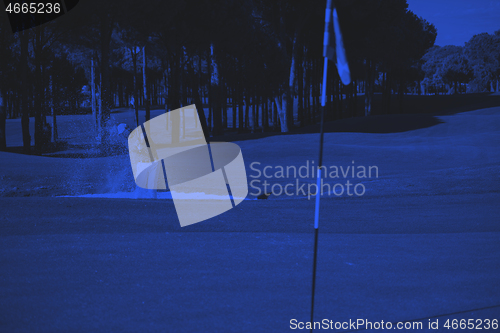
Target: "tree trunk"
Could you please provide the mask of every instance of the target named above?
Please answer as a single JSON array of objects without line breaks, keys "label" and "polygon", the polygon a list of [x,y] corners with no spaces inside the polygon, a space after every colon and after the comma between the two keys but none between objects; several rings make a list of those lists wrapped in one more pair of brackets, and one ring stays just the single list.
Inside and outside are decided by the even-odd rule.
[{"label": "tree trunk", "polygon": [[210,55],[211,77],[211,96],[213,112],[213,136],[218,136],[223,134],[221,104],[221,90],[222,88],[219,84],[219,75],[214,53],[214,48],[212,44],[210,47]]},{"label": "tree trunk", "polygon": [[314,59],[312,62],[312,68],[311,72],[312,82],[311,87],[312,93],[311,91],[312,105],[312,122],[316,124],[318,112],[318,108],[316,96],[317,90],[316,92],[317,76],[317,69],[316,62]]},{"label": "tree trunk", "polygon": [[248,89],[245,89],[245,126],[244,124],[245,129],[248,129],[249,127],[249,122],[250,104],[250,93]]},{"label": "tree trunk", "polygon": [[257,126],[257,116],[256,111],[257,113],[256,104],[257,106],[255,95],[252,98],[253,105],[250,108],[252,112],[252,124],[251,129],[252,133],[255,133]]},{"label": "tree trunk", "polygon": [[138,128],[139,124],[139,110],[138,112],[139,106],[138,86],[137,69],[137,50],[135,46],[132,48],[130,48],[131,55],[133,64],[133,88],[134,106],[136,125]]},{"label": "tree trunk", "polygon": [[300,126],[304,126],[304,48],[305,47],[301,46],[300,51],[298,55],[298,59],[300,66],[298,66],[297,75],[297,79],[298,107],[298,119],[297,119],[300,124]]},{"label": "tree trunk", "polygon": [[[102,124],[103,110],[103,102],[102,81],[102,73],[99,73],[99,79],[98,92],[99,96],[97,100],[98,105],[97,116],[97,140],[102,143],[103,137],[102,139],[103,131]],[[109,147],[105,147],[106,149]]]},{"label": "tree trunk", "polygon": [[14,101],[13,95],[13,91],[9,91],[11,92],[6,92],[4,93],[5,97],[5,109],[6,107],[5,113],[5,117],[7,118],[10,114],[10,118],[12,118],[13,112],[13,99]]},{"label": "tree trunk", "polygon": [[310,62],[306,60],[304,63],[305,75],[305,106],[304,123],[307,124],[311,124],[312,122],[311,111],[311,79]]},{"label": "tree trunk", "polygon": [[[406,88],[404,75],[402,70],[400,68],[399,75],[398,95],[399,113],[401,114],[404,112],[403,107],[404,91],[405,93]],[[457,92],[456,88],[456,84],[455,87],[455,93]]]},{"label": "tree trunk", "polygon": [[[5,68],[7,64],[5,60],[2,59],[0,65],[0,151],[6,150],[6,122],[7,112],[6,99],[7,95],[5,90],[6,86],[6,81],[4,76],[5,72]],[[7,34],[7,30],[4,26],[0,31],[0,47],[4,48],[0,54],[0,55],[4,52],[8,50],[7,46],[2,46],[5,42]]]},{"label": "tree trunk", "polygon": [[236,87],[233,87],[232,92],[232,129],[235,130],[236,130],[237,126],[237,91]]},{"label": "tree trunk", "polygon": [[14,114],[12,118],[14,119],[19,117],[20,115],[21,98],[20,94],[19,89],[17,89],[16,94],[16,105],[14,110]]},{"label": "tree trunk", "polygon": [[351,84],[352,85],[352,89],[353,95],[352,93],[353,105],[353,117],[357,117],[358,116],[357,107],[357,100],[358,82],[357,80],[353,80]]},{"label": "tree trunk", "polygon": [[[288,132],[294,125],[294,114],[293,109],[294,93],[293,95],[294,89],[294,84],[296,72],[296,55],[297,51],[295,49],[292,56],[290,68],[290,72],[288,86],[285,86],[284,97],[286,101],[282,106],[284,111],[284,115],[285,119],[284,120],[286,123],[286,127],[282,127],[282,131]],[[298,48],[295,45],[296,43],[294,39],[294,49]]]},{"label": "tree trunk", "polygon": [[97,136],[97,122],[96,101],[96,97],[95,76],[95,68],[94,57],[92,57],[91,60],[91,94],[92,114],[92,118],[95,135]]},{"label": "tree trunk", "polygon": [[208,120],[207,125],[210,132],[212,131],[212,119],[213,101],[212,82],[211,83],[212,77],[212,73],[211,56],[209,52],[207,59],[207,65],[208,81],[207,85],[208,95]]},{"label": "tree trunk", "polygon": [[167,68],[164,72],[164,101],[163,99],[164,104],[164,108],[165,112],[168,112],[168,66],[167,64]]},{"label": "tree trunk", "polygon": [[5,97],[4,99],[5,93],[3,87],[0,86],[0,151],[5,151],[6,149],[6,111],[7,113],[5,102]]},{"label": "tree trunk", "polygon": [[41,65],[42,59],[41,59],[43,50],[42,49],[42,32],[43,26],[38,26],[34,28],[35,30],[35,48],[34,52],[35,56],[35,151],[38,155],[42,153],[44,136],[43,133],[43,124],[42,111],[43,101],[42,72]]},{"label": "tree trunk", "polygon": [[188,105],[188,101],[187,92],[188,91],[184,72],[186,68],[187,64],[187,57],[184,46],[182,49],[181,62],[180,68],[181,70],[179,75],[180,85],[180,95],[181,107],[184,107]]},{"label": "tree trunk", "polygon": [[287,132],[289,131],[288,126],[286,115],[287,105],[287,97],[286,93],[282,93],[282,98],[281,105],[280,105],[278,97],[275,97],[275,101],[280,122],[281,128],[281,132]]},{"label": "tree trunk", "polygon": [[144,95],[145,115],[145,121],[149,121],[151,117],[150,112],[150,108],[148,94],[147,75],[146,77],[147,65],[147,61],[146,57],[145,46],[143,48],[143,83]]},{"label": "tree trunk", "polygon": [[322,73],[322,68],[320,58],[315,60],[315,70],[316,76],[315,83],[315,92],[316,110],[315,112],[318,118],[319,119],[321,112],[321,99],[320,101],[321,95],[321,91]]},{"label": "tree trunk", "polygon": [[372,81],[373,83],[373,72],[372,63],[371,59],[366,61],[367,67],[366,73],[365,88],[365,116],[367,116],[371,115],[372,107],[373,86]]},{"label": "tree trunk", "polygon": [[227,129],[228,128],[227,109],[228,89],[226,85],[225,81],[221,80],[222,103],[222,125],[223,129]]},{"label": "tree trunk", "polygon": [[111,109],[113,105],[110,82],[110,76],[109,59],[111,39],[114,24],[106,12],[103,11],[100,15],[100,39],[101,59],[100,63],[101,67],[100,75],[101,79],[100,82],[100,91],[101,109],[99,122],[102,134],[101,139],[105,145],[104,147],[106,151],[108,149],[109,134],[107,130],[102,130],[101,126],[105,129],[110,117]]},{"label": "tree trunk", "polygon": [[124,106],[123,99],[123,93],[124,95],[123,88],[123,81],[124,81],[123,77],[123,73],[120,69],[120,75],[118,85],[118,103],[120,108]]},{"label": "tree trunk", "polygon": [[[238,131],[242,133],[244,125],[243,108],[243,98],[244,100],[242,82],[241,80],[237,80],[238,100],[239,107],[238,110]],[[241,62],[237,62],[239,63],[238,69],[238,73],[241,74],[243,71]]]},{"label": "tree trunk", "polygon": [[338,111],[336,97],[337,99],[337,91],[338,87],[336,78],[335,71],[333,75],[331,75],[331,90],[332,94],[331,98],[332,110],[332,118],[333,120],[337,120],[338,118]]},{"label": "tree trunk", "polygon": [[21,88],[21,119],[23,142],[23,149],[25,153],[31,153],[31,138],[30,133],[29,122],[28,83],[27,77],[28,67],[28,53],[29,35],[27,30],[23,30],[25,31],[20,32],[20,47],[21,51],[20,58],[20,66]]},{"label": "tree trunk", "polygon": [[382,95],[383,103],[383,107],[382,109],[384,114],[390,114],[390,76],[391,76],[389,72],[384,72],[383,77],[383,88]]},{"label": "tree trunk", "polygon": [[337,99],[338,107],[338,111],[339,119],[343,119],[344,118],[343,105],[343,94],[344,90],[343,88],[344,86],[340,79],[338,81],[338,95]]},{"label": "tree trunk", "polygon": [[256,128],[259,128],[260,116],[260,100],[258,94],[256,94],[255,97],[255,104],[254,109],[255,107],[256,124]]},{"label": "tree trunk", "polygon": [[392,91],[391,86],[392,88],[392,73],[388,72],[387,74],[386,81],[386,87],[387,93],[386,95],[387,99],[386,106],[387,114],[391,114],[391,105]]},{"label": "tree trunk", "polygon": [[279,103],[280,103],[278,98],[276,98],[274,103],[272,103],[273,111],[273,129],[275,132],[280,131],[278,120],[278,107]]},{"label": "tree trunk", "polygon": [[[197,112],[206,141],[209,142],[209,131],[207,125],[206,117],[204,112],[202,100],[199,92],[201,80],[201,71],[197,79],[194,73],[194,68],[190,65],[191,75],[191,81],[193,89],[192,88],[193,93],[193,97]],[[201,55],[198,62],[201,64]]]},{"label": "tree trunk", "polygon": [[[169,96],[170,105],[173,111],[181,107],[180,94],[180,75],[179,71],[182,69],[180,68],[181,62],[181,50],[178,49],[173,55],[173,59],[171,63],[171,68],[172,72],[171,79],[171,84],[169,90],[171,97]],[[180,117],[171,117],[172,125],[172,144],[178,144],[180,141]]]},{"label": "tree trunk", "polygon": [[262,96],[262,106],[261,104],[262,110],[262,132],[266,132],[268,128],[268,102],[266,98],[267,97]]},{"label": "tree trunk", "polygon": [[53,141],[55,144],[58,140],[58,130],[57,125],[56,114],[54,106],[54,84],[51,76],[49,81],[50,89],[50,100],[52,119],[52,135]]}]

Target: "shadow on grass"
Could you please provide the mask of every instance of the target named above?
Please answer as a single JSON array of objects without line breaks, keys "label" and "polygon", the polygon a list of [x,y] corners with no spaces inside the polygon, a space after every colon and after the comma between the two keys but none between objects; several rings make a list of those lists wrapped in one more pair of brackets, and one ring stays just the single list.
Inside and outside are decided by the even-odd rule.
[{"label": "shadow on grass", "polygon": [[[381,115],[382,95],[378,93],[374,95],[372,116],[364,117],[364,96],[358,96],[357,103],[357,117],[325,122],[325,132],[378,133],[394,133],[410,131],[429,127],[444,123],[436,116],[448,115],[494,107],[500,107],[500,95],[489,93],[476,93],[472,94],[450,95],[406,95],[403,100],[403,113],[399,113],[397,96],[392,95],[391,104],[391,115]],[[228,132],[224,136],[212,137],[211,141],[243,141],[264,138],[277,135],[289,135],[319,133],[320,129],[319,123],[307,126],[294,128],[288,133],[273,132],[245,133]]]},{"label": "shadow on grass", "polygon": [[[406,115],[385,115],[342,119],[334,121],[325,122],[324,127],[324,133],[331,133],[335,132],[342,133],[348,132],[353,133],[394,133],[410,131],[437,125],[443,122],[433,115],[423,114],[410,114]],[[320,133],[320,123],[296,128],[287,133],[274,132],[246,133],[228,133],[222,136],[212,137],[210,141],[242,141],[258,139],[279,135],[292,135]]]},{"label": "shadow on grass", "polygon": [[[403,113],[408,114],[432,114],[437,116],[442,115],[449,115],[464,112],[473,111],[481,109],[500,106],[500,95],[489,93],[472,93],[468,94],[446,95],[427,95],[423,96],[413,95],[408,95],[403,98]],[[391,100],[391,112],[394,114],[399,113],[399,106],[397,96],[393,96]],[[380,110],[382,95],[375,95],[374,100],[374,111]],[[376,111],[374,114],[378,114]]]}]

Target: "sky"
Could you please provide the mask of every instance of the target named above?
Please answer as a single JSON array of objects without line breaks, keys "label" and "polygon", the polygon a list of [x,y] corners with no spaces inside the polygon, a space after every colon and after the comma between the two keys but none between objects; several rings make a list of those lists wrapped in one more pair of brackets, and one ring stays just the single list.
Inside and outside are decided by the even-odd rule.
[{"label": "sky", "polygon": [[417,15],[425,19],[436,26],[438,33],[435,45],[443,46],[446,45],[455,45],[462,46],[476,34],[484,32],[492,33],[500,29],[500,0],[407,0],[410,9]]}]

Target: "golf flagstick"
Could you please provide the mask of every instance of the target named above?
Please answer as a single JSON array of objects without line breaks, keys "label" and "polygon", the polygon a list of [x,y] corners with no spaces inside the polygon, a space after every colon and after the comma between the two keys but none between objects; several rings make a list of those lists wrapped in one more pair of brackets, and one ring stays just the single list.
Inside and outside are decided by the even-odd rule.
[{"label": "golf flagstick", "polygon": [[[313,266],[312,283],[311,310],[311,327],[310,332],[313,332],[314,322],[314,305],[315,287],[317,260],[318,230],[321,189],[321,184],[324,134],[324,118],[326,99],[327,71],[328,67],[328,59],[336,61],[337,70],[342,81],[346,85],[350,83],[350,74],[337,16],[336,8],[332,10],[332,0],[327,0],[325,19],[325,26],[323,48],[324,63],[322,91],[321,112],[320,135],[319,157],[318,161],[316,191],[314,227],[315,228]],[[330,31],[332,18],[335,35],[335,48],[331,47]]]}]

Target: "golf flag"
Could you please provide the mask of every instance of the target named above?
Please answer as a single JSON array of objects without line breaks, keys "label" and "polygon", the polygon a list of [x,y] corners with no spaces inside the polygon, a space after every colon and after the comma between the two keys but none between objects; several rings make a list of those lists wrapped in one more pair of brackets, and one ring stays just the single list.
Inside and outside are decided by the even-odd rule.
[{"label": "golf flag", "polygon": [[[332,12],[332,0],[327,0],[325,19],[325,25],[323,47],[324,64],[323,75],[321,110],[320,140],[319,155],[317,173],[317,189],[315,206],[314,227],[315,231],[313,265],[311,303],[311,323],[314,323],[314,304],[317,256],[319,215],[321,193],[320,193],[322,173],[321,171],[323,154],[324,130],[324,117],[326,101],[326,94],[328,59],[336,62],[337,69],[342,82],[346,85],[351,83],[350,73],[337,15],[337,12],[334,6]],[[310,332],[312,333],[313,327],[311,326]]]},{"label": "golf flag", "polygon": [[325,27],[323,56],[335,62],[340,77],[343,84],[347,85],[351,83],[350,72],[341,32],[336,8],[333,5],[333,9],[329,6],[327,6],[325,20]]}]

